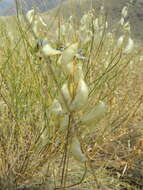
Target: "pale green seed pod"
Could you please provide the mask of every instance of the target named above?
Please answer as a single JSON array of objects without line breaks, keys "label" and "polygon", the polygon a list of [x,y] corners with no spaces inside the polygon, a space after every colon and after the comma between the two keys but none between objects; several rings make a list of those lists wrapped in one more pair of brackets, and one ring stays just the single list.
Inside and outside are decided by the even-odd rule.
[{"label": "pale green seed pod", "polygon": [[94,123],[95,122],[99,121],[104,115],[107,111],[107,105],[105,105],[105,103],[101,101],[90,111],[91,112],[86,113],[82,116],[81,123],[82,124],[87,125],[91,124],[90,125]]},{"label": "pale green seed pod", "polygon": [[61,62],[63,65],[64,67],[67,63],[68,64],[73,61],[73,59],[75,56],[77,52],[78,48],[78,43],[75,43],[71,45],[65,50],[64,51],[60,60],[61,60]]},{"label": "pale green seed pod", "polygon": [[123,53],[127,54],[132,52],[132,51],[134,48],[134,42],[129,36],[127,40],[125,36],[126,35],[122,35],[118,40],[117,45],[118,47],[122,47],[123,49]]},{"label": "pale green seed pod", "polygon": [[38,20],[39,18],[39,21],[40,25],[41,23],[41,26],[47,27],[47,24],[46,24],[41,16],[39,16]]},{"label": "pale green seed pod", "polygon": [[71,152],[72,154],[75,159],[81,162],[86,162],[87,161],[87,157],[84,155],[81,149],[80,143],[77,137],[75,137],[72,139],[71,148]]},{"label": "pale green seed pod", "polygon": [[[66,24],[62,24],[64,25],[61,25],[60,29],[61,35],[65,36],[66,35],[67,27],[66,29]],[[57,33],[58,35],[58,30]]]},{"label": "pale green seed pod", "polygon": [[128,7],[126,6],[124,6],[121,13],[124,18],[126,18],[128,14]]},{"label": "pale green seed pod", "polygon": [[117,47],[121,47],[123,44],[125,36],[123,35],[121,36],[120,36],[117,42]]},{"label": "pale green seed pod", "polygon": [[[67,106],[69,106],[69,103],[70,105],[72,99],[68,88],[68,84],[66,83],[62,86],[61,91],[63,96],[60,95],[60,100],[62,107],[64,110],[65,111],[67,111]],[[66,101],[66,106],[65,104]]]},{"label": "pale green seed pod", "polygon": [[40,28],[38,26],[38,21],[36,19],[33,23],[33,29],[34,33],[38,36],[40,32],[39,33]]},{"label": "pale green seed pod", "polygon": [[123,26],[125,22],[125,20],[122,16],[119,22],[121,26]]},{"label": "pale green seed pod", "polygon": [[67,73],[72,75],[74,72],[74,66],[73,62],[66,64],[64,68],[63,68],[66,73],[67,71]]},{"label": "pale green seed pod", "polygon": [[134,48],[134,41],[129,37],[128,41],[127,42],[126,46],[123,52],[127,54],[131,53]]},{"label": "pale green seed pod", "polygon": [[93,15],[89,13],[88,14],[84,14],[82,18],[81,19],[81,25],[86,27],[86,29],[89,29],[92,22],[92,17]]},{"label": "pale green seed pod", "polygon": [[36,14],[34,9],[32,9],[28,11],[26,15],[27,18],[30,24],[31,23],[34,21],[35,15]]},{"label": "pale green seed pod", "polygon": [[84,25],[88,22],[89,22],[88,18],[89,20],[89,15],[88,14],[84,14],[81,19],[81,21],[80,21],[82,25]]},{"label": "pale green seed pod", "polygon": [[26,15],[27,19],[32,26],[32,28],[34,32],[37,36],[41,35],[39,34],[43,32],[43,28],[44,30],[47,26],[47,25],[44,21],[42,17],[37,13],[36,12],[34,9],[31,9]]},{"label": "pale green seed pod", "polygon": [[61,51],[54,49],[48,44],[46,44],[42,49],[43,53],[47,56],[50,56],[57,55],[61,54]]},{"label": "pale green seed pod", "polygon": [[68,85],[66,82],[62,87],[61,89],[65,99],[69,102],[71,101],[71,97],[69,92]]},{"label": "pale green seed pod", "polygon": [[82,78],[79,80],[78,86],[76,91],[76,95],[74,99],[71,104],[70,109],[76,111],[84,107],[86,104],[88,100],[89,90],[87,85]]},{"label": "pale green seed pod", "polygon": [[131,31],[130,23],[128,22],[126,22],[123,26],[124,32],[130,33]]},{"label": "pale green seed pod", "polygon": [[82,68],[82,64],[77,64],[76,67],[76,72],[74,72],[74,78],[75,82],[77,82],[78,83],[80,79],[84,79],[83,71]]},{"label": "pale green seed pod", "polygon": [[78,32],[78,34],[79,38],[83,45],[84,45],[91,41],[93,33],[92,34],[92,30],[91,32],[90,30],[85,27],[87,26],[81,26]]},{"label": "pale green seed pod", "polygon": [[97,31],[99,31],[99,22],[97,17],[93,22],[94,29]]}]

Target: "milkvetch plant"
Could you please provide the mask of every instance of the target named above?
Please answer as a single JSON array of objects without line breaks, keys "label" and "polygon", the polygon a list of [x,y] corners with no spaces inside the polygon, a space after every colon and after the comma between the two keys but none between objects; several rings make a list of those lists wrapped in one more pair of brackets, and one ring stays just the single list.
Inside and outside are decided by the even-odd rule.
[{"label": "milkvetch plant", "polygon": [[40,37],[41,33],[43,33],[43,31],[47,28],[47,24],[45,23],[43,19],[35,9],[32,9],[28,11],[26,15],[27,19],[33,30],[38,37]]},{"label": "milkvetch plant", "polygon": [[130,36],[131,31],[130,28],[130,23],[127,21],[126,23],[125,20],[128,15],[128,7],[126,6],[124,7],[123,8],[121,14],[121,18],[120,23],[123,28],[123,35],[119,37],[117,44],[118,46],[119,47],[123,49],[123,53],[128,54],[132,52],[134,48],[134,42],[132,38]]},{"label": "milkvetch plant", "polygon": [[[51,99],[51,104],[48,109],[50,114],[51,120],[52,121],[49,130],[52,131],[50,137],[55,138],[54,142],[59,145],[60,143],[63,144],[62,152],[65,160],[63,164],[67,167],[66,163],[68,158],[71,155],[79,162],[83,163],[90,162],[87,152],[85,152],[82,146],[84,140],[86,136],[94,132],[98,127],[99,122],[103,119],[106,113],[108,113],[108,107],[104,100],[97,99],[92,105],[91,101],[91,86],[87,79],[84,61],[88,61],[92,58],[86,59],[81,59],[82,55],[80,55],[79,49],[87,48],[87,52],[92,53],[92,43],[94,47],[98,46],[99,40],[99,35],[101,39],[104,37],[104,31],[108,26],[108,25],[102,14],[99,18],[94,18],[94,14],[91,12],[83,16],[81,20],[81,24],[75,33],[74,31],[73,33],[72,18],[69,19],[69,27],[66,28],[65,24],[61,25],[60,33],[56,32],[57,36],[56,39],[59,39],[57,35],[61,35],[60,37],[63,41],[63,48],[57,48],[53,45],[54,49],[48,42],[42,46],[41,51],[44,56],[44,61],[53,61],[50,64],[53,71],[58,67],[60,71],[60,75],[55,72],[54,77],[58,82],[58,76],[61,77],[63,82],[59,84],[56,83],[55,88],[58,84],[57,92],[55,96]],[[105,72],[109,70],[112,65],[110,67],[110,56],[112,49],[106,48],[105,56],[106,55],[108,59],[104,58],[104,60],[109,61],[109,62],[105,68]],[[63,165],[62,173],[63,171],[62,186],[66,179],[66,171]],[[114,41],[112,34],[109,34],[106,39],[113,43]],[[47,133],[43,133],[42,138],[44,142],[47,137]],[[93,77],[89,70],[90,76],[90,81],[92,84]],[[125,49],[127,53],[131,50],[127,45]],[[66,30],[69,29],[70,35],[66,35]],[[55,137],[55,133],[60,134],[60,137]],[[92,68],[89,61],[87,67]],[[128,28],[125,23],[122,28]],[[91,49],[88,48],[88,45],[91,45]],[[56,122],[53,120],[56,119]],[[128,29],[125,31],[129,31]],[[75,35],[77,35],[75,39]]]},{"label": "milkvetch plant", "polygon": [[[57,113],[59,118],[60,118],[60,128],[58,128],[66,133],[69,127],[70,127],[71,127],[71,152],[74,157],[79,161],[83,162],[87,161],[87,160],[86,156],[82,152],[80,142],[78,138],[78,130],[82,131],[82,125],[84,124],[86,129],[90,125],[88,124],[98,122],[98,120],[104,116],[104,114],[107,110],[107,106],[102,102],[99,103],[99,105],[89,111],[89,113],[86,113],[82,116],[78,116],[78,111],[83,112],[85,108],[86,108],[88,103],[89,89],[84,79],[84,75],[82,67],[82,65],[78,63],[76,56],[78,48],[78,43],[74,43],[76,44],[72,44],[63,51],[60,60],[61,71],[66,73],[68,78],[61,88],[62,96],[57,97],[58,100],[54,100],[53,102],[52,109],[51,107],[53,114]],[[71,126],[70,125],[70,115],[74,113],[75,116],[76,114],[76,122],[79,123],[76,127],[72,129],[72,123]],[[64,104],[66,103],[67,104],[68,110],[66,108]],[[72,117],[73,121],[75,120],[73,115]],[[63,101],[63,97],[64,99],[66,102]],[[64,113],[62,114],[59,113]]]}]

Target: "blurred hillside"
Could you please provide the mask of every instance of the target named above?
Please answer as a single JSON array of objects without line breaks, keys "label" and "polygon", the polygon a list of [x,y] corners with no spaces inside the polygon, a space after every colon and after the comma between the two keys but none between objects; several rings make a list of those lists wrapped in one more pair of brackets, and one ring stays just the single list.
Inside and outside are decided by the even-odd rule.
[{"label": "blurred hillside", "polygon": [[[127,19],[131,24],[131,29],[133,37],[134,37],[140,40],[141,38],[143,41],[143,0],[20,0],[17,2],[21,3],[21,6],[25,12],[33,7],[37,7],[40,12],[43,12],[50,11],[50,14],[53,15],[57,13],[58,9],[58,5],[62,2],[61,13],[63,15],[66,17],[71,16],[69,15],[73,14],[77,17],[79,17],[88,10],[92,7],[98,10],[103,3],[105,7],[105,12],[106,12],[108,16],[109,26],[110,28],[114,28],[121,17],[121,11],[124,6],[128,5],[129,7],[129,15]],[[13,15],[16,13],[14,0],[3,0],[0,4],[0,15],[2,16]]]},{"label": "blurred hillside", "polygon": [[1,1],[0,2],[0,16],[5,16],[14,15],[16,13],[15,8],[15,4],[13,0],[3,0]]},{"label": "blurred hillside", "polygon": [[[27,11],[33,7],[36,7],[40,12],[44,12],[55,7],[64,0],[18,0],[18,3],[21,4],[22,9],[26,12]],[[0,16],[5,16],[14,15],[16,14],[15,1],[16,0],[2,0],[4,1],[0,1]]]},{"label": "blurred hillside", "polygon": [[[63,7],[61,9],[61,13],[66,17],[71,16],[69,15],[74,14],[76,17],[80,16],[92,7],[96,9],[98,15],[98,10],[100,9],[101,5],[104,5],[105,9],[105,13],[107,13],[109,26],[110,29],[115,28],[116,28],[116,25],[119,21],[121,17],[121,11],[124,6],[129,6],[129,11],[128,16],[126,21],[129,21],[131,25],[132,36],[137,39],[142,40],[143,40],[143,0],[71,0],[63,3]],[[53,11],[52,9],[53,15],[55,11],[56,13],[58,9],[59,8],[57,8]]]}]

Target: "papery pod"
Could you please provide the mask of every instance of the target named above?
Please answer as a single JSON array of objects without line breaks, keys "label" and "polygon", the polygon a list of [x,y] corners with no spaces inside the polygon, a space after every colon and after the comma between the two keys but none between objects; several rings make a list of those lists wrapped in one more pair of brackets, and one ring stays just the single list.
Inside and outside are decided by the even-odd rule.
[{"label": "papery pod", "polygon": [[32,28],[35,34],[39,37],[40,33],[43,32],[43,28],[46,28],[47,26],[47,25],[44,21],[42,17],[38,14],[35,13],[37,12],[33,9],[27,12],[29,13],[26,14],[27,20],[28,20],[31,25],[32,23]]},{"label": "papery pod", "polygon": [[99,29],[99,22],[97,17],[93,22],[93,24],[95,31],[98,31]]},{"label": "papery pod", "polygon": [[100,101],[90,112],[86,113],[82,116],[81,123],[82,124],[86,124],[90,125],[88,124],[93,124],[93,123],[98,121],[103,117],[107,110],[107,106],[104,102]]},{"label": "papery pod", "polygon": [[41,16],[39,16],[39,22],[42,26],[47,27],[47,24],[46,24]]},{"label": "papery pod", "polygon": [[124,6],[121,12],[122,15],[125,19],[127,17],[128,13],[128,7],[126,6]]},{"label": "papery pod", "polygon": [[117,46],[120,47],[123,45],[124,40],[125,36],[123,35],[121,36],[120,36],[117,42]]},{"label": "papery pod", "polygon": [[[70,37],[71,39],[74,33],[74,30],[72,24],[69,22],[68,22],[66,23],[62,25],[61,24],[60,30],[60,34],[63,38],[64,36],[64,41],[66,39],[67,42],[70,41]],[[56,33],[57,33],[57,36],[59,33],[58,29]]]},{"label": "papery pod", "polygon": [[39,37],[40,30],[38,26],[38,21],[36,19],[33,24],[33,30],[37,37],[38,35]]},{"label": "papery pod", "polygon": [[125,22],[125,20],[122,16],[119,22],[120,25],[123,26]]},{"label": "papery pod", "polygon": [[134,48],[134,41],[129,37],[127,37],[123,35],[124,36],[121,36],[118,40],[117,45],[118,47],[122,47],[123,45],[123,53],[124,53],[126,54],[131,53]]},{"label": "papery pod", "polygon": [[87,26],[86,27],[86,29],[89,29],[91,25],[92,21],[92,17],[93,15],[89,13],[84,15],[83,16],[81,19],[81,25]]},{"label": "papery pod", "polygon": [[69,102],[71,101],[71,97],[69,92],[68,85],[66,82],[62,87],[61,90],[63,94],[65,99]]},{"label": "papery pod", "polygon": [[[66,34],[66,29],[67,31],[66,24],[62,24],[64,25],[61,25],[60,30],[61,35],[65,36]],[[57,34],[59,32],[58,30]]]},{"label": "papery pod", "polygon": [[29,23],[31,23],[35,20],[34,19],[36,13],[34,9],[32,9],[28,11],[26,15],[27,19],[28,19]]},{"label": "papery pod", "polygon": [[50,111],[53,113],[57,114],[58,115],[63,113],[62,107],[60,103],[57,99],[54,99],[54,100],[51,107]]},{"label": "papery pod", "polygon": [[72,75],[74,72],[74,64],[75,63],[71,62],[67,64],[66,64],[64,68],[63,68],[67,73]]},{"label": "papery pod", "polygon": [[37,37],[40,37],[41,31],[41,26],[40,26],[38,17],[36,17],[33,23],[33,30]]},{"label": "papery pod", "polygon": [[87,36],[83,41],[84,46],[86,44],[92,40],[92,35],[93,37],[92,31],[87,31]]},{"label": "papery pod", "polygon": [[130,33],[131,31],[130,23],[128,22],[126,22],[123,26],[124,32]]},{"label": "papery pod", "polygon": [[78,31],[78,34],[79,38],[83,45],[84,45],[89,42],[91,41],[93,33],[92,35],[92,31],[91,31],[85,28],[87,27],[83,26],[79,28],[81,29]]},{"label": "papery pod", "polygon": [[85,80],[81,79],[80,80],[78,84],[77,90],[76,91],[76,95],[72,103],[71,104],[70,108],[73,112],[74,109],[74,111],[78,110],[82,108],[86,105],[88,100],[89,90],[87,84],[83,81]]},{"label": "papery pod", "polygon": [[77,137],[73,137],[71,145],[71,152],[74,158],[79,161],[82,162],[86,162],[87,160],[87,158],[83,153],[81,149],[81,146],[79,141]]},{"label": "papery pod", "polygon": [[64,64],[67,64],[73,61],[73,59],[75,56],[77,52],[78,48],[78,43],[75,43],[71,45],[66,49],[65,49],[60,60],[61,60],[61,62],[63,65],[64,67]]},{"label": "papery pod", "polygon": [[84,41],[81,41],[83,44],[84,45],[88,43],[92,40],[92,32],[91,31],[87,31],[86,33],[86,37],[82,40]]},{"label": "papery pod", "polygon": [[54,49],[48,44],[46,44],[42,49],[43,53],[48,56],[58,55],[61,54],[61,51]]},{"label": "papery pod", "polygon": [[72,42],[73,36],[75,33],[75,31],[73,25],[73,18],[74,17],[70,16],[67,23],[67,30],[66,34],[67,42]]},{"label": "papery pod", "polygon": [[[68,84],[66,83],[62,86],[61,91],[63,96],[60,95],[60,100],[62,107],[64,110],[64,111],[68,111],[67,109],[67,105],[69,109],[69,104],[70,104],[72,99],[68,88]],[[65,104],[66,102],[66,106]]]},{"label": "papery pod", "polygon": [[67,33],[66,34],[68,38],[67,41],[71,41],[69,40],[73,37],[74,31],[73,27],[71,23],[68,24]]},{"label": "papery pod", "polygon": [[77,64],[76,67],[74,74],[73,72],[74,80],[74,81],[78,83],[80,79],[84,79],[83,71],[82,66],[82,64]]},{"label": "papery pod", "polygon": [[68,127],[69,123],[69,116],[70,115],[67,114],[63,115],[60,119],[60,129],[61,131],[65,131]]},{"label": "papery pod", "polygon": [[132,52],[132,51],[134,48],[134,41],[130,38],[129,38],[125,47],[123,51],[123,52],[127,54]]},{"label": "papery pod", "polygon": [[81,21],[80,21],[82,25],[85,25],[87,22],[88,18],[88,14],[84,14],[81,19]]}]

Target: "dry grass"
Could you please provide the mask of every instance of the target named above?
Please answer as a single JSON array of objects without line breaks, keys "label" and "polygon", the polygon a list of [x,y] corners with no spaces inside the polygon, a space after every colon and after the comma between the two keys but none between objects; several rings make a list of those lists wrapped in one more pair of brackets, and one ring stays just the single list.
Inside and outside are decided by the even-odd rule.
[{"label": "dry grass", "polygon": [[[143,78],[143,72],[141,56],[142,54],[142,48],[137,48],[128,54],[123,54],[123,49],[117,47],[117,40],[114,33],[111,40],[106,29],[101,36],[95,33],[95,39],[93,38],[87,44],[83,44],[76,35],[77,26],[75,24],[74,35],[69,36],[72,38],[65,37],[59,44],[59,37],[55,32],[45,29],[45,32],[50,34],[51,45],[56,49],[63,45],[77,41],[79,42],[79,46],[83,51],[87,61],[77,60],[77,65],[79,62],[83,65],[85,80],[89,87],[90,91],[87,108],[71,116],[78,119],[100,100],[104,101],[108,106],[108,112],[90,133],[86,132],[82,138],[80,135],[82,128],[79,124],[77,134],[78,135],[82,146],[82,150],[89,159],[85,164],[76,161],[66,147],[67,144],[66,131],[59,131],[59,121],[58,117],[50,113],[50,108],[54,98],[58,96],[59,90],[53,78],[48,64],[52,65],[59,87],[67,81],[67,76],[62,74],[63,72],[58,62],[59,56],[47,58],[40,52],[35,52],[35,40],[32,33],[27,30],[27,24],[22,21],[15,20],[16,27],[12,27],[13,33],[2,21],[0,34],[2,43],[0,49],[0,151],[0,186],[3,190],[42,189],[68,189],[81,190],[85,189],[110,190],[129,190],[142,189],[143,185],[143,124],[142,120],[143,114],[143,86],[142,82]],[[65,163],[64,160],[66,153],[68,155]],[[64,185],[62,180],[64,172]],[[61,27],[59,23],[57,28]],[[105,53],[108,49],[108,54]],[[103,27],[105,23],[103,20]]]}]

